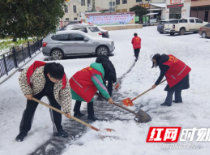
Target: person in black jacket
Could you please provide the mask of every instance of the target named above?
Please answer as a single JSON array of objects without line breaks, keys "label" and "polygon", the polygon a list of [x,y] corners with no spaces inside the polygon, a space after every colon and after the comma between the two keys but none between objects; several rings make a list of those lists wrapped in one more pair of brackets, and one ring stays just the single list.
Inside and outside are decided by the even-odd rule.
[{"label": "person in black jacket", "polygon": [[[175,100],[173,102],[176,103],[182,103],[181,91],[184,89],[188,89],[189,87],[189,72],[182,80],[172,87],[169,86],[169,84],[165,87],[165,91],[167,91],[167,96],[164,103],[161,104],[161,106],[171,106],[172,103],[172,98],[174,91],[175,93]],[[169,66],[162,63],[168,62],[167,61],[169,60],[169,56],[165,54],[159,55],[161,54],[155,54],[152,59],[153,63],[152,69],[154,67],[160,66],[159,67],[161,72],[159,77],[155,83],[152,87],[154,89],[162,80],[169,68]]]},{"label": "person in black jacket", "polygon": [[[104,83],[106,86],[106,81],[108,81],[108,85],[107,88],[110,96],[112,96],[113,87],[113,83],[115,83],[117,79],[116,75],[116,71],[114,66],[111,61],[110,61],[108,56],[107,56],[101,55],[103,56],[98,56],[96,60],[97,63],[102,63],[103,66],[107,66],[103,68],[105,68],[109,69],[109,71],[105,71],[105,73],[109,73],[110,74],[105,74],[104,79]],[[102,100],[102,98],[100,97],[98,97],[98,100]]]}]

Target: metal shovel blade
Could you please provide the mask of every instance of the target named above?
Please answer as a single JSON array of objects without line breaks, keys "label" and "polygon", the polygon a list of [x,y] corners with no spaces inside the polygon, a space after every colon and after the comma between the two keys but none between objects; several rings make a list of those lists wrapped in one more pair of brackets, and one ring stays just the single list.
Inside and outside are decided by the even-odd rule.
[{"label": "metal shovel blade", "polygon": [[140,109],[137,114],[135,118],[133,119],[137,122],[142,123],[146,123],[152,120],[149,114],[148,114],[142,110]]},{"label": "metal shovel blade", "polygon": [[119,84],[118,82],[115,86],[115,90],[117,90],[119,88]]},{"label": "metal shovel blade", "polygon": [[133,106],[132,100],[129,98],[125,98],[127,99],[122,100],[123,104],[127,106]]}]

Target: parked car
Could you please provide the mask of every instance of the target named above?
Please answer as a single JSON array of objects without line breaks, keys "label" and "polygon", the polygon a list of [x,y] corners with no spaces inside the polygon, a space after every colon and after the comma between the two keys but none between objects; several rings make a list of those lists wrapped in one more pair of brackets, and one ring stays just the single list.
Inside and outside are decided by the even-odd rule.
[{"label": "parked car", "polygon": [[161,20],[157,27],[157,31],[162,34],[164,33],[164,24],[170,23],[170,24],[174,23],[178,23],[178,19],[170,19],[166,20]]},{"label": "parked car", "polygon": [[58,31],[54,34],[49,34],[45,39],[44,37],[43,44],[42,53],[46,56],[52,56],[53,59],[59,60],[65,57],[65,56],[78,55],[107,55],[113,52],[115,48],[114,43],[111,39],[95,37],[88,35],[88,34],[78,30],[68,30],[64,31]]},{"label": "parked car", "polygon": [[81,24],[81,21],[75,20],[76,21],[70,21],[67,25],[68,27],[68,25]]},{"label": "parked car", "polygon": [[198,32],[200,27],[201,27],[207,24],[207,22],[205,22],[197,18],[193,17],[189,17],[187,18],[183,18],[179,20],[177,24],[171,23],[169,23],[165,24],[164,29],[164,30],[166,33],[170,33],[170,35],[174,35],[175,33],[179,33],[180,35],[184,35],[186,31],[187,32]]},{"label": "parked car", "polygon": [[100,37],[100,38],[102,37],[109,38],[109,36],[108,31],[100,29],[98,29],[100,28],[94,25],[86,25],[78,24],[76,25],[72,25],[65,28],[65,30],[79,30],[89,34],[90,35],[96,37]]},{"label": "parked car", "polygon": [[208,24],[200,28],[199,33],[202,37],[203,38],[205,38],[210,37],[210,24]]},{"label": "parked car", "polygon": [[109,38],[109,32],[107,30],[101,29],[103,28],[98,27],[102,34],[102,37],[105,38]]}]

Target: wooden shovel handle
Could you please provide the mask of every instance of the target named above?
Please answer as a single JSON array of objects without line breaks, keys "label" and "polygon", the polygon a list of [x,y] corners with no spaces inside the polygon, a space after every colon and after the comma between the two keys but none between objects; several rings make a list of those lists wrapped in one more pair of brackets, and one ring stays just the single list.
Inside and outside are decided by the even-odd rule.
[{"label": "wooden shovel handle", "polygon": [[[149,89],[136,97],[135,98],[130,101],[132,101],[136,99],[145,94],[151,90],[153,89],[151,88]],[[166,79],[164,80],[157,85],[157,86],[166,81]]]},{"label": "wooden shovel handle", "polygon": [[[113,103],[113,104],[119,107],[132,113],[136,115],[138,115],[133,111],[120,105],[114,102]],[[95,94],[101,97],[107,101],[109,101],[107,99],[100,94],[98,93]]]},{"label": "wooden shovel handle", "polygon": [[125,110],[129,111],[129,112],[134,114],[137,115],[134,111],[131,110],[120,105],[114,102],[113,103],[113,104]]},{"label": "wooden shovel handle", "polygon": [[[61,111],[61,110],[58,109],[43,102],[33,97],[32,96],[32,100],[33,100],[49,108],[54,110],[55,111],[64,115],[66,115],[66,113]],[[71,120],[72,119],[90,128],[96,131],[98,131],[100,130],[83,121],[75,117],[71,116]]]}]

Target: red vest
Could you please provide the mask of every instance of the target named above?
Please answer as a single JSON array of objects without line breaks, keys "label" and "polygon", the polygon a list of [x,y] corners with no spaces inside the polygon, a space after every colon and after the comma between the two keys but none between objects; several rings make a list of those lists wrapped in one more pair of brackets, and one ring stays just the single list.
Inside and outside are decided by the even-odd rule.
[{"label": "red vest", "polygon": [[[30,80],[31,80],[31,77],[33,73],[36,69],[37,68],[45,65],[47,63],[40,61],[35,61],[28,69],[28,70],[26,74],[27,79],[27,83],[31,86],[32,86],[32,84]],[[63,85],[62,89],[64,89],[66,86],[66,77],[65,72],[62,79],[62,85]]]},{"label": "red vest", "polygon": [[192,69],[183,62],[172,55],[167,55],[169,56],[169,60],[166,62],[162,64],[169,66],[170,67],[165,74],[166,79],[170,88],[172,87],[181,81],[184,77],[188,75],[188,74],[191,70]]},{"label": "red vest", "polygon": [[141,48],[141,38],[137,36],[132,39],[133,48],[136,49]]},{"label": "red vest", "polygon": [[95,94],[97,90],[96,86],[94,84],[91,80],[92,76],[95,74],[99,74],[101,77],[102,79],[102,73],[98,71],[97,70],[90,67],[87,67],[79,71],[73,75],[71,79],[69,81],[71,89],[72,89],[82,98],[87,102],[90,102]]}]

